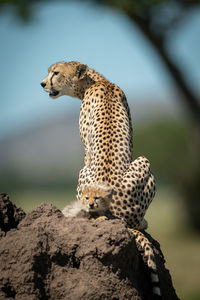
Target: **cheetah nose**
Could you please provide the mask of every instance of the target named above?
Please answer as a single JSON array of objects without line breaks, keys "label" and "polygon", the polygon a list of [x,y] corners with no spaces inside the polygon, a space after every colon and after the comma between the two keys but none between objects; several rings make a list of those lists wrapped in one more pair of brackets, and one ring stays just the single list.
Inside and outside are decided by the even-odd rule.
[{"label": "cheetah nose", "polygon": [[42,82],[39,84],[44,88],[46,85],[46,83]]},{"label": "cheetah nose", "polygon": [[94,208],[94,203],[91,203],[89,204],[90,208]]}]

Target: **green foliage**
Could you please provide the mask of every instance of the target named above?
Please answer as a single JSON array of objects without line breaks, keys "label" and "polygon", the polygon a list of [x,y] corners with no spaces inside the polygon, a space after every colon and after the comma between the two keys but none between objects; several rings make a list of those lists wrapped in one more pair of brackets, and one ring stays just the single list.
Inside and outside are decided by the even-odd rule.
[{"label": "green foliage", "polygon": [[125,1],[117,0],[99,0],[98,2],[118,8],[119,8],[126,12],[128,15],[133,13],[142,17],[146,17],[144,16],[147,15],[150,9],[162,3],[167,2],[164,0],[123,0]]},{"label": "green foliage", "polygon": [[24,22],[28,22],[28,21],[32,20],[33,14],[33,7],[34,1],[22,0],[0,0],[0,11],[1,13],[5,11],[6,8],[6,10],[10,9],[10,10],[13,14],[15,16],[19,19]]},{"label": "green foliage", "polygon": [[154,9],[164,7],[166,8],[170,6],[178,7],[182,9],[193,6],[200,3],[200,0],[186,1],[188,0],[175,0],[171,1],[167,0],[119,0],[95,0],[96,2],[123,10],[126,14],[130,16],[132,15],[138,16],[142,18],[149,18],[149,19],[153,18],[153,14],[152,13]]},{"label": "green foliage", "polygon": [[[193,6],[200,3],[200,0],[175,0],[171,1],[167,0],[89,0],[86,2],[96,3],[109,6],[120,9],[130,16],[136,15],[142,19],[152,19],[154,15],[153,12],[157,7],[166,7],[170,5],[173,6],[179,7],[183,9]],[[40,3],[38,4],[45,3],[47,4],[55,1],[37,0],[0,0],[0,12],[4,11],[5,8],[13,8],[13,13],[16,17],[25,22],[31,21],[34,14],[34,10],[33,10],[35,3]],[[69,2],[69,0],[62,0],[62,2]]]},{"label": "green foliage", "polygon": [[173,184],[177,186],[182,182],[186,171],[189,167],[189,149],[188,145],[189,133],[189,129],[186,122],[182,121],[165,120],[161,120],[150,124],[147,126],[138,127],[134,128],[134,158],[140,155],[146,156],[150,161],[152,170],[156,177],[157,181],[158,181],[164,184],[167,183]]},{"label": "green foliage", "polygon": [[[172,185],[176,188],[186,181],[188,174],[193,174],[193,170],[196,165],[191,163],[190,146],[190,125],[185,121],[177,121],[164,119],[162,120],[155,120],[143,125],[135,125],[133,128],[133,139],[134,143],[133,148],[133,153],[134,159],[139,156],[142,155],[146,156],[150,161],[152,170],[156,178],[157,183],[160,183],[164,185],[168,184]],[[70,188],[76,189],[77,180],[77,176],[71,174],[60,175],[52,179],[49,178],[48,173],[39,182],[34,178],[32,178],[26,171],[26,177],[15,173],[13,169],[7,169],[2,172],[2,174],[0,178],[1,186],[4,187],[4,191],[11,192],[15,190],[34,189],[34,188],[54,190],[62,190],[66,188]]]}]

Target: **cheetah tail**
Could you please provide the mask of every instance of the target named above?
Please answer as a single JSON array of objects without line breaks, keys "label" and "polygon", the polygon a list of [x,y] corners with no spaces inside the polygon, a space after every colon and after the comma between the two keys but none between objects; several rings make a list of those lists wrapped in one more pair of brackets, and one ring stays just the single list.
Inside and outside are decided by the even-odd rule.
[{"label": "cheetah tail", "polygon": [[129,229],[133,234],[135,238],[137,248],[141,255],[144,262],[148,267],[150,271],[150,277],[152,285],[152,289],[153,297],[154,300],[159,299],[161,300],[162,298],[160,283],[157,271],[157,265],[156,267],[155,257],[152,245],[142,232],[138,231],[139,230],[129,228]]},{"label": "cheetah tail", "polygon": [[150,277],[151,275],[151,280],[153,292],[153,298],[154,300],[158,299],[161,300],[162,298],[161,290],[160,285],[159,279],[158,275],[157,270],[151,270]]}]

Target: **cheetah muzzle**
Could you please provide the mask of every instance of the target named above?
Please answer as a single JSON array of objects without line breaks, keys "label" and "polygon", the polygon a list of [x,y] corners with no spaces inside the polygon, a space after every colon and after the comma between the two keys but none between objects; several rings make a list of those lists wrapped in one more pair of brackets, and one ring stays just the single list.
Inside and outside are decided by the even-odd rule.
[{"label": "cheetah muzzle", "polygon": [[50,97],[54,97],[59,95],[59,91],[57,91],[53,89],[52,90],[49,94]]}]

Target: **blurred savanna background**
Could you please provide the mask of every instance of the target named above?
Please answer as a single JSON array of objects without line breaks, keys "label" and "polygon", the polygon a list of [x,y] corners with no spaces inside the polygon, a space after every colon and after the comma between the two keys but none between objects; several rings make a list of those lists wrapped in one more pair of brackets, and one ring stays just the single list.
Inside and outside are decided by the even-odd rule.
[{"label": "blurred savanna background", "polygon": [[150,160],[152,169],[157,181],[157,191],[156,196],[147,213],[147,219],[149,223],[149,231],[160,243],[166,259],[166,265],[170,270],[177,293],[181,299],[192,300],[200,299],[200,139],[200,2],[196,0],[140,0],[52,1],[0,0],[1,87],[0,98],[0,192],[7,192],[14,203],[28,212],[42,202],[51,202],[61,209],[68,203],[75,200],[76,187],[79,170],[83,165],[83,148],[80,141],[78,124],[80,105],[80,100],[66,97],[53,100],[40,88],[40,82],[47,74],[48,67],[55,62],[76,60],[87,64],[121,87],[127,96],[132,116],[134,145],[133,152],[135,158],[140,155],[144,155]]}]

